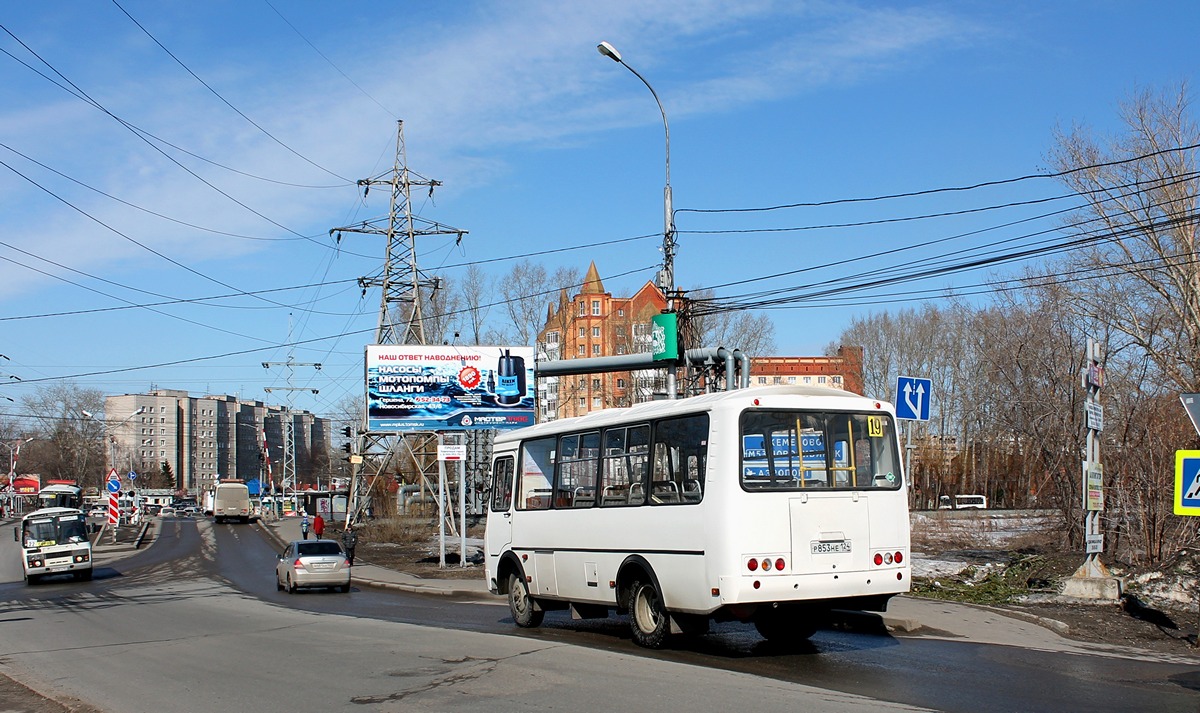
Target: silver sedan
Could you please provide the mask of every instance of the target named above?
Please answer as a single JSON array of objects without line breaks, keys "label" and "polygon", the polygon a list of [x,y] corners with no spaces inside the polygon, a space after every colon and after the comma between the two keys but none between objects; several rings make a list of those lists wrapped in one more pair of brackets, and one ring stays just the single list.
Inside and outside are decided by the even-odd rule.
[{"label": "silver sedan", "polygon": [[276,567],[276,581],[278,590],[287,590],[290,594],[301,588],[323,587],[337,588],[342,592],[349,592],[351,567],[339,543],[333,540],[301,540],[290,542],[284,552],[279,555]]}]

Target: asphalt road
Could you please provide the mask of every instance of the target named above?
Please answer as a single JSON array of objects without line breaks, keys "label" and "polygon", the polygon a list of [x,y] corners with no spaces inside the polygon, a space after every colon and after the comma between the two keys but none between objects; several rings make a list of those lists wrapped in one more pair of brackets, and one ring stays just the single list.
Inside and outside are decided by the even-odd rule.
[{"label": "asphalt road", "polygon": [[[0,623],[26,616],[41,617],[78,611],[80,590],[114,608],[127,601],[158,605],[171,595],[187,617],[209,620],[204,606],[229,600],[269,621],[307,615],[306,620],[348,622],[368,627],[358,644],[372,651],[392,645],[383,632],[411,623],[427,629],[395,629],[413,639],[415,630],[447,640],[464,634],[470,642],[458,655],[478,656],[480,633],[527,651],[555,651],[553,669],[576,656],[619,657],[623,667],[602,667],[595,680],[575,683],[576,691],[546,708],[562,706],[593,686],[608,694],[632,683],[620,674],[627,665],[640,672],[671,670],[671,680],[660,684],[654,701],[674,695],[686,702],[700,684],[720,680],[731,686],[678,710],[711,710],[724,693],[734,693],[730,705],[772,710],[781,690],[803,696],[816,689],[816,710],[854,710],[860,700],[874,700],[899,706],[951,711],[1196,711],[1200,706],[1200,666],[1069,653],[891,635],[881,631],[822,631],[800,649],[782,650],[765,643],[751,627],[729,624],[665,651],[650,652],[631,644],[625,619],[574,621],[563,613],[551,613],[539,629],[518,630],[500,600],[465,601],[356,587],[350,594],[318,591],[290,595],[276,590],[273,577],[275,547],[256,528],[233,524],[217,525],[185,519],[164,521],[152,548],[97,570],[94,582],[53,581],[27,588],[11,570],[13,547],[0,547],[0,599],[7,613]],[[370,657],[371,651],[344,651],[345,640],[301,644],[318,660]],[[0,667],[30,646],[7,639],[0,646]],[[427,659],[414,673],[393,676],[431,676]],[[393,710],[386,695],[374,709]],[[151,631],[136,640],[158,641]],[[251,660],[278,653],[256,651]],[[27,627],[11,627],[8,631],[32,631]],[[676,687],[686,680],[686,693]],[[257,641],[248,637],[244,649]]]}]

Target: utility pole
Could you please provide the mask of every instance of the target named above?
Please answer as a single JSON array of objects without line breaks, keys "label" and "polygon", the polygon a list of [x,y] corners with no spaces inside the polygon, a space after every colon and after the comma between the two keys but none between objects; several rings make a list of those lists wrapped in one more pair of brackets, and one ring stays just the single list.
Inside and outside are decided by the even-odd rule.
[{"label": "utility pole", "polygon": [[[412,213],[411,196],[413,187],[426,188],[429,196],[442,182],[423,177],[408,168],[402,120],[397,122],[397,134],[394,164],[390,171],[357,182],[367,196],[373,187],[387,187],[390,193],[389,213],[386,218],[329,230],[340,244],[343,232],[385,236],[386,240],[383,269],[377,276],[359,278],[364,297],[368,288],[380,288],[381,293],[375,345],[427,345],[423,311],[425,303],[439,286],[437,279],[426,276],[419,268],[417,254],[417,238],[453,234],[460,243],[467,231],[426,220]],[[391,432],[368,432],[368,417],[364,403],[356,460],[352,457],[351,506],[348,521],[353,522],[365,506],[364,489],[373,492],[375,481],[391,467],[397,472],[409,457],[422,485],[437,468],[437,433],[417,433],[401,435]]]}]

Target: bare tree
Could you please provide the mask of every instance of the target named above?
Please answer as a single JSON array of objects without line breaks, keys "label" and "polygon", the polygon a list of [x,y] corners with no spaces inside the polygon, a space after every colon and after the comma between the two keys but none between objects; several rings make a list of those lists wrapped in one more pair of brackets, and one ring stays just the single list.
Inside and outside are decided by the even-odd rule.
[{"label": "bare tree", "polygon": [[[103,486],[105,458],[104,424],[99,419],[104,406],[104,393],[95,389],[82,388],[71,382],[62,382],[43,387],[22,399],[22,405],[36,425],[43,445],[50,443],[50,448],[41,447],[32,452],[38,459],[37,467],[46,478],[76,480],[82,487],[99,487]],[[84,411],[92,413],[93,417],[85,416]]]},{"label": "bare tree", "polygon": [[506,340],[521,345],[534,345],[537,335],[545,321],[548,296],[552,287],[545,267],[526,259],[515,265],[499,282],[499,292],[504,300],[504,310],[510,321],[501,331]]},{"label": "bare tree", "polygon": [[[697,343],[685,345],[689,347],[712,347],[721,346],[731,349],[739,349],[751,355],[772,355],[776,349],[774,324],[766,314],[760,312],[740,311],[724,311],[707,307],[699,315],[692,317],[690,326]],[[711,289],[701,289],[688,293],[688,299],[718,305]]]},{"label": "bare tree", "polygon": [[1183,149],[1200,143],[1200,131],[1191,115],[1186,82],[1173,91],[1139,91],[1118,112],[1126,131],[1104,142],[1080,127],[1058,132],[1051,160],[1056,169],[1067,172],[1062,180],[1085,200],[1085,206],[1072,220],[1069,230],[1093,241],[1072,262],[1071,268],[1097,278],[1076,295],[1088,315],[1124,335],[1151,360],[1157,373],[1153,377],[1183,392],[1200,389],[1200,274],[1195,263],[1200,247],[1198,240],[1200,185],[1195,149]]},{"label": "bare tree", "polygon": [[460,281],[459,292],[461,296],[464,327],[466,331],[466,337],[470,344],[480,345],[485,334],[485,325],[491,306],[491,302],[496,292],[495,285],[495,278],[485,273],[479,265],[473,264],[467,268]]}]

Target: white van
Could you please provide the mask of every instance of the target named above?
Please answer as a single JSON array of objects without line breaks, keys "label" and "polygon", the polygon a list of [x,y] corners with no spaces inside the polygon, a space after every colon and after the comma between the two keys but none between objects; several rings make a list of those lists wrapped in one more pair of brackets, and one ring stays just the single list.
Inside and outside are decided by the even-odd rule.
[{"label": "white van", "polygon": [[974,494],[966,495],[955,495],[955,509],[987,509],[987,500],[986,496]]}]

